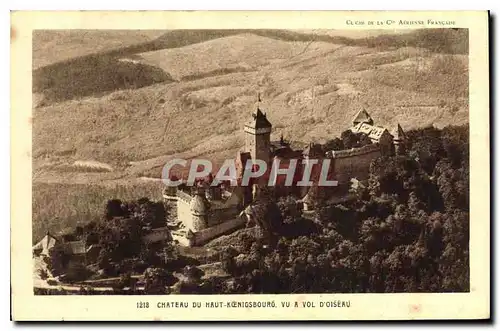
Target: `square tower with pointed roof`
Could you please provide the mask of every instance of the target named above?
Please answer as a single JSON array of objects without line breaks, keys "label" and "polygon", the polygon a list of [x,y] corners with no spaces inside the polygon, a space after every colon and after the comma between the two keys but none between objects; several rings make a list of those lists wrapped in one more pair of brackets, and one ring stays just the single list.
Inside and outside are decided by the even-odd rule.
[{"label": "square tower with pointed roof", "polygon": [[252,160],[262,160],[269,164],[270,156],[270,136],[272,129],[272,125],[267,118],[265,113],[262,112],[259,107],[252,115],[252,119],[246,123],[244,127],[245,135],[245,150],[250,153]]}]

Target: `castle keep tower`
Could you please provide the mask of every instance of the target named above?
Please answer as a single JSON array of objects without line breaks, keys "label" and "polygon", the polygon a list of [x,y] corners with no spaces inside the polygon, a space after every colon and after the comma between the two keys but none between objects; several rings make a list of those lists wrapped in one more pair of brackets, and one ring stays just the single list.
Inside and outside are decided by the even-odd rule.
[{"label": "castle keep tower", "polygon": [[245,151],[249,152],[252,159],[253,160],[259,159],[269,163],[270,157],[270,136],[272,129],[272,125],[268,120],[265,113],[264,113],[258,108],[252,115],[252,119],[246,123],[244,128],[245,134]]}]

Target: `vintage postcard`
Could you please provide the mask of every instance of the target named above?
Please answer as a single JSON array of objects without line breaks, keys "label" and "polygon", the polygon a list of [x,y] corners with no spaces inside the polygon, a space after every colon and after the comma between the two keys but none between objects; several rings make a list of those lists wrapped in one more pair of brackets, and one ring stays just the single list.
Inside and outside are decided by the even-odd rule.
[{"label": "vintage postcard", "polygon": [[201,12],[21,12],[12,12],[11,30],[12,164],[11,266],[12,318],[18,321],[51,320],[178,321],[363,320],[486,319],[490,317],[490,203],[488,12]]}]

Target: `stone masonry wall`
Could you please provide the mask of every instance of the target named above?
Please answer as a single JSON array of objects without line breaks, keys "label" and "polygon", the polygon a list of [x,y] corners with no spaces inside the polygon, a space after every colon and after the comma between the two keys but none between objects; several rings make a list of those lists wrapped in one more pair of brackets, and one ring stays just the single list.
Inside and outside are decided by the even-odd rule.
[{"label": "stone masonry wall", "polygon": [[193,233],[193,236],[190,241],[191,246],[197,246],[202,245],[214,238],[243,226],[247,221],[243,218],[237,217],[237,218],[230,220],[224,222],[206,229],[198,231]]},{"label": "stone masonry wall", "polygon": [[368,178],[371,161],[381,156],[380,146],[377,144],[373,144],[358,148],[342,151],[335,151],[332,158],[332,163],[333,171],[335,174],[335,178],[340,184],[348,183],[351,178],[356,178],[359,180],[364,180]]}]

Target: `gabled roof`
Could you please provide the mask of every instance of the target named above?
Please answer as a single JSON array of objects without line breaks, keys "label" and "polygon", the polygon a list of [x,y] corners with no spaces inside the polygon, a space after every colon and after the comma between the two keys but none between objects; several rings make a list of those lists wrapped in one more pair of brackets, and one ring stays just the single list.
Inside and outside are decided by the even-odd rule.
[{"label": "gabled roof", "polygon": [[260,108],[257,108],[256,113],[255,111],[252,115],[252,119],[245,124],[245,126],[250,127],[255,129],[268,128],[272,128],[272,124],[268,121],[266,114],[261,111]]},{"label": "gabled roof", "polygon": [[47,233],[37,244],[33,246],[32,250],[41,250],[41,254],[49,256],[50,249],[51,249],[56,245],[58,241],[54,236],[50,235],[50,233]]},{"label": "gabled roof", "polygon": [[359,123],[367,123],[371,125],[373,125],[374,121],[373,120],[365,109],[362,109],[357,113],[353,119],[353,124],[355,125]]},{"label": "gabled roof", "polygon": [[374,127],[375,126],[362,122],[359,123],[351,129],[352,132],[357,133],[363,133],[367,135],[369,135],[372,131]]},{"label": "gabled roof", "polygon": [[405,139],[406,136],[405,133],[399,123],[391,130],[393,131],[390,132],[393,137],[394,140],[398,140]]},{"label": "gabled roof", "polygon": [[389,131],[388,130],[382,127],[376,126],[361,122],[351,128],[352,133],[363,133],[367,135],[370,139],[374,140],[378,140],[381,138],[385,131]]},{"label": "gabled roof", "polygon": [[384,128],[375,126],[373,126],[373,128],[369,135],[368,135],[370,139],[375,140],[379,140],[386,131],[388,132],[388,130]]}]

